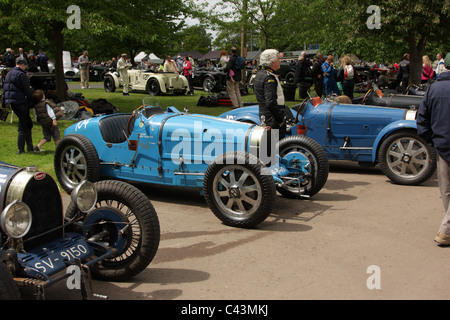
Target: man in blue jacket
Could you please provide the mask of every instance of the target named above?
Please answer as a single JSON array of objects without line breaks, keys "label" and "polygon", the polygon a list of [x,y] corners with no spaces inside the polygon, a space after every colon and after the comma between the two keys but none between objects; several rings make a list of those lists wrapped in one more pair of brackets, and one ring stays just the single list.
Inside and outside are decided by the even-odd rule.
[{"label": "man in blue jacket", "polygon": [[324,83],[326,91],[326,96],[331,96],[334,92],[336,95],[340,95],[340,91],[337,85],[336,78],[337,71],[334,69],[334,65],[333,62],[334,58],[332,55],[328,55],[327,59],[322,65],[322,69],[324,76]]},{"label": "man in blue jacket", "polygon": [[445,65],[446,71],[440,74],[438,81],[433,84],[427,91],[419,108],[417,119],[418,134],[428,142],[433,144],[439,156],[438,167],[438,176],[440,192],[444,207],[445,214],[438,233],[434,240],[441,246],[450,246],[450,210],[449,206],[450,196],[450,104],[450,53],[446,55]]},{"label": "man in blue jacket", "polygon": [[16,67],[11,70],[7,75],[4,84],[3,95],[2,97],[4,105],[10,104],[13,111],[19,118],[18,129],[18,154],[25,152],[25,143],[27,146],[27,151],[33,151],[32,132],[33,124],[30,115],[30,108],[32,108],[32,95],[33,91],[26,73],[27,63],[24,58],[18,58],[16,62]]}]

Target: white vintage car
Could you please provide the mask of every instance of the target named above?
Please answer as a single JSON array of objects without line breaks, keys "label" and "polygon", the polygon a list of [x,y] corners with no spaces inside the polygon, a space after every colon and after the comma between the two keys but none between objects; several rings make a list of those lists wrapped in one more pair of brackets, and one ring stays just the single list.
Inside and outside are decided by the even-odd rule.
[{"label": "white vintage car", "polygon": [[[188,82],[185,76],[176,73],[166,72],[158,72],[142,69],[131,69],[128,71],[129,81],[129,91],[147,92],[151,95],[157,95],[169,93],[184,95],[188,89]],[[105,75],[104,86],[106,92],[115,92],[116,88],[123,87],[123,82],[118,71],[110,71]]]}]

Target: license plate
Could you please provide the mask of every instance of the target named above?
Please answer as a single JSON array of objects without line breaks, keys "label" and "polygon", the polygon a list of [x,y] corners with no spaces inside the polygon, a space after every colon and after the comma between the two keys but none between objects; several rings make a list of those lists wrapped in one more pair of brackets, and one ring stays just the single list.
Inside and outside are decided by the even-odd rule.
[{"label": "license plate", "polygon": [[94,252],[81,235],[76,233],[67,233],[68,236],[44,245],[29,251],[25,254],[21,253],[18,254],[19,262],[23,267],[23,271],[27,276],[36,277],[48,277],[65,269],[77,259],[83,260],[91,256]]}]

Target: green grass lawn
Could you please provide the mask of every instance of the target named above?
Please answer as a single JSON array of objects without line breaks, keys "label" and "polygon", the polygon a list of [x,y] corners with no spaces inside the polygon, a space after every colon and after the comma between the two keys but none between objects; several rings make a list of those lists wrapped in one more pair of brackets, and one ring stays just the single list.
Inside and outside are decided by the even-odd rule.
[{"label": "green grass lawn", "polygon": [[[130,93],[130,96],[122,96],[122,90],[118,90],[114,93],[110,93],[106,92],[102,89],[71,89],[72,92],[81,92],[85,98],[91,101],[101,98],[103,98],[118,108],[121,112],[126,113],[131,112],[143,104],[144,100],[146,104],[162,106],[163,110],[167,107],[172,106],[183,112],[186,107],[189,113],[198,113],[216,116],[230,110],[231,107],[198,107],[197,103],[201,95],[207,96],[208,94],[200,90],[196,90],[194,95],[177,96],[169,95],[153,97],[147,94],[135,93]],[[31,165],[37,165],[41,171],[45,171],[55,177],[53,162],[53,157],[55,149],[55,145],[53,141],[42,146],[40,155],[29,152],[17,155],[17,132],[18,118],[14,114],[12,123],[10,123],[12,113],[10,109],[10,113],[6,122],[0,121],[0,161],[16,165],[23,167]],[[32,133],[34,146],[42,139],[42,128],[35,120]],[[65,129],[77,121],[60,120],[58,124],[62,137]],[[248,102],[256,102],[256,96],[251,92],[248,96],[243,96],[243,101]],[[291,107],[302,101],[298,100],[296,101],[288,101],[287,105]],[[69,84],[80,85],[76,81]],[[32,110],[31,114],[34,120],[34,113]]]}]

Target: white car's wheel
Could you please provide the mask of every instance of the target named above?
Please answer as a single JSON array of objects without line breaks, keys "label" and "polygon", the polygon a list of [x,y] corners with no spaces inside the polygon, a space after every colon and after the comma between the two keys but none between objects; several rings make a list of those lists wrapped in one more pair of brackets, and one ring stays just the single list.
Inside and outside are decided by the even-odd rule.
[{"label": "white car's wheel", "polygon": [[106,92],[115,92],[116,90],[115,82],[112,76],[108,75],[106,75],[104,81],[104,88]]},{"label": "white car's wheel", "polygon": [[150,79],[149,79],[147,83],[147,91],[150,95],[155,96],[160,94],[161,93],[161,89],[158,80],[154,78]]}]

